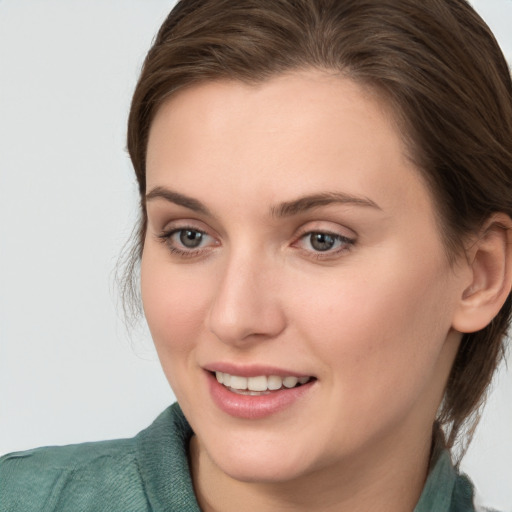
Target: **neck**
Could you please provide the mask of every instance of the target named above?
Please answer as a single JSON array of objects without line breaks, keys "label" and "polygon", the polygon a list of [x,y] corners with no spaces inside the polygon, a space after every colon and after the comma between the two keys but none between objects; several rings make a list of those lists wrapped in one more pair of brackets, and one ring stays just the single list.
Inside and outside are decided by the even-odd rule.
[{"label": "neck", "polygon": [[427,475],[431,444],[431,431],[412,442],[403,437],[392,440],[383,440],[367,451],[369,455],[353,457],[349,460],[311,472],[293,480],[267,483],[237,481],[221,470],[209,456],[194,435],[190,447],[193,480],[198,501],[203,512],[237,512],[241,510],[248,512],[276,512],[293,510],[297,512],[314,510],[324,512],[356,512],[374,510],[381,512],[412,512],[419,498]]}]

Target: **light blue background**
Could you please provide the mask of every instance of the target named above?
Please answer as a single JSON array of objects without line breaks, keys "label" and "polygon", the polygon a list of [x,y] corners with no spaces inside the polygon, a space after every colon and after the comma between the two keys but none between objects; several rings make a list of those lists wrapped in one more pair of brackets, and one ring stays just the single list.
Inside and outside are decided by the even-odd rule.
[{"label": "light blue background", "polygon": [[[144,327],[127,335],[112,286],[114,269],[121,247],[129,235],[136,216],[137,192],[125,146],[125,125],[129,102],[141,62],[157,28],[175,2],[160,0],[5,0],[0,2],[0,453],[37,446],[130,436],[146,426],[173,399]],[[512,370],[500,373],[475,440],[462,465],[477,484],[485,504],[512,512]],[[508,59],[512,62],[512,0],[475,0],[473,4],[493,28]]]}]

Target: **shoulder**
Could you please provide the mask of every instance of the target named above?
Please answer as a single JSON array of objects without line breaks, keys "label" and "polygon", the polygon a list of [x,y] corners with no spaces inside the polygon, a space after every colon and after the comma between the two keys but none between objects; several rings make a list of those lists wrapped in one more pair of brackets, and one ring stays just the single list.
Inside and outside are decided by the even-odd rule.
[{"label": "shoulder", "polygon": [[179,512],[200,512],[195,496],[188,466],[188,443],[193,433],[178,405],[174,404],[167,409],[147,428],[131,439],[125,439],[56,447],[49,447],[8,454],[0,459],[0,512],[99,512],[148,512],[152,510]]},{"label": "shoulder", "polygon": [[426,483],[419,501],[414,511],[415,512],[498,512],[480,508],[475,505],[475,492],[474,487],[470,479],[465,475],[460,473],[457,467],[453,464],[449,451],[440,443],[436,449],[433,458],[434,463],[428,476]]},{"label": "shoulder", "polygon": [[449,512],[498,512],[497,510],[491,509],[478,505],[478,501],[473,483],[468,476],[457,472],[457,476],[454,487],[452,497],[452,505]]},{"label": "shoulder", "polygon": [[55,447],[49,447],[8,454],[0,459],[0,511],[18,511],[99,510],[104,509],[105,499],[120,504],[116,510],[144,510],[140,499],[143,495],[139,490],[142,486],[136,460],[136,448],[133,439],[128,439]]}]

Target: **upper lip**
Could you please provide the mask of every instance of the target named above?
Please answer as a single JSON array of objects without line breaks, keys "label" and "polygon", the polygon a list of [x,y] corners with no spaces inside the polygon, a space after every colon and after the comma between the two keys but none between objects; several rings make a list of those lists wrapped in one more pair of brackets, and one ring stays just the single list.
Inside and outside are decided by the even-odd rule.
[{"label": "upper lip", "polygon": [[302,377],[311,377],[311,374],[304,373],[289,369],[280,368],[275,366],[258,364],[242,365],[226,362],[216,362],[202,366],[204,369],[210,372],[220,372],[238,376],[246,377],[267,376],[273,375],[283,377],[289,376]]}]

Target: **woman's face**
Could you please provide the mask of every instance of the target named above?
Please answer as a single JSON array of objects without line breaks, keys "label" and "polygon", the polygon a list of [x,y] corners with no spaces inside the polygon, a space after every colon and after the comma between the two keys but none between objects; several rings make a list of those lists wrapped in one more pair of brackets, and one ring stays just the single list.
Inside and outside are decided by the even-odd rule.
[{"label": "woman's face", "polygon": [[379,457],[419,445],[428,451],[432,423],[461,336],[452,329],[452,319],[463,291],[464,268],[452,269],[447,260],[429,193],[417,170],[406,156],[404,144],[382,99],[347,79],[312,71],[280,76],[256,86],[228,81],[198,85],[178,93],[159,110],[150,133],[147,158],[148,226],[142,261],[142,291],[145,313],[165,373],[198,439],[200,449],[216,467],[229,476],[246,481],[286,481],[315,471]]}]

